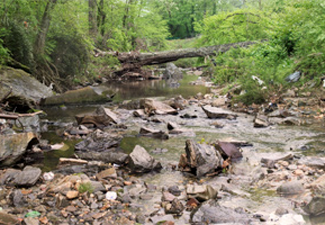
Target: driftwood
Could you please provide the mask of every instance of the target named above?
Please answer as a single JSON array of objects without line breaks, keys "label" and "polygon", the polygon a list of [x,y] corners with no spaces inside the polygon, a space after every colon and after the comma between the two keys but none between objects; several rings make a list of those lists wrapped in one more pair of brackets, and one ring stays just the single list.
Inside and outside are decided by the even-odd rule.
[{"label": "driftwood", "polygon": [[16,114],[18,113],[12,114],[14,113],[8,114],[0,113],[0,118],[5,119],[14,119],[14,120],[19,118],[20,117],[32,117],[36,115],[44,113],[44,111],[36,111],[38,112],[23,114]]}]

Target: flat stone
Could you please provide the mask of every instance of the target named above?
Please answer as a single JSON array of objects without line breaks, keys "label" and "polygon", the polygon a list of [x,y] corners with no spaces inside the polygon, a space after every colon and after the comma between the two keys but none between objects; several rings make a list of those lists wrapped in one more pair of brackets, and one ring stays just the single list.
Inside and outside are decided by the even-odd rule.
[{"label": "flat stone", "polygon": [[107,169],[103,171],[102,171],[96,175],[97,179],[99,180],[107,178],[112,178],[116,179],[117,178],[117,174],[115,168],[110,168],[108,169]]},{"label": "flat stone", "polygon": [[29,166],[26,166],[23,171],[20,172],[16,177],[14,181],[14,183],[18,186],[25,186],[27,187],[35,185],[41,175],[42,171],[38,168],[33,167]]},{"label": "flat stone", "polygon": [[93,191],[94,193],[99,191],[104,192],[106,192],[106,189],[102,183],[97,181],[90,181],[92,188],[93,186]]},{"label": "flat stone", "polygon": [[0,211],[0,224],[9,225],[14,225],[19,224],[19,222],[18,218],[14,216]]},{"label": "flat stone", "polygon": [[283,184],[279,187],[277,188],[277,192],[282,196],[286,196],[297,195],[303,193],[305,190],[301,182],[299,181],[290,181]]},{"label": "flat stone", "polygon": [[210,106],[203,106],[202,108],[204,112],[205,112],[208,117],[208,118],[213,119],[228,118],[232,117],[236,118],[237,116],[238,115],[230,111],[222,109],[223,108],[218,108]]},{"label": "flat stone", "polygon": [[305,158],[302,158],[298,161],[298,165],[305,165],[309,167],[320,169],[325,169],[325,160],[323,158],[317,157],[303,157]]},{"label": "flat stone", "polygon": [[26,225],[39,225],[39,220],[37,218],[27,217],[28,218],[24,218],[24,221]]},{"label": "flat stone", "polygon": [[168,191],[164,191],[162,195],[162,201],[166,201],[171,202],[177,197],[175,196],[169,192]]},{"label": "flat stone", "polygon": [[231,224],[251,224],[252,220],[248,214],[244,213],[239,213],[237,212],[233,209],[227,207],[221,206],[214,200],[211,200],[204,202],[199,209],[192,214],[191,218],[191,222],[197,224]]}]

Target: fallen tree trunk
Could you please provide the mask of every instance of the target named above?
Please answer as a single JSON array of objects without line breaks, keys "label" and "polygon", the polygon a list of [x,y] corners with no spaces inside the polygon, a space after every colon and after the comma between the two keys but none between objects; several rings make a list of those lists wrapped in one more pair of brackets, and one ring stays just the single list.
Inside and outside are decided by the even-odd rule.
[{"label": "fallen tree trunk", "polygon": [[193,48],[179,49],[167,51],[147,53],[142,53],[133,51],[125,53],[111,52],[103,52],[99,50],[96,50],[96,56],[103,56],[108,55],[117,56],[119,61],[123,64],[133,64],[139,66],[160,64],[175,61],[182,58],[200,57],[216,55],[219,53],[223,53],[226,52],[232,48],[239,48],[246,47],[259,43],[257,42],[240,42],[238,43],[226,44],[197,48]]}]

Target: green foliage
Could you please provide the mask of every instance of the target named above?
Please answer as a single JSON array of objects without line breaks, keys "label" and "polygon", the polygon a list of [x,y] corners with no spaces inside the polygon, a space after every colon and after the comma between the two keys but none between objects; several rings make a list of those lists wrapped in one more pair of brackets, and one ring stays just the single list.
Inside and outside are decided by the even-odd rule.
[{"label": "green foliage", "polygon": [[89,192],[87,193],[92,193],[94,190],[94,188],[90,182],[84,182],[86,183],[81,183],[78,189],[79,192],[82,193]]},{"label": "green foliage", "polygon": [[83,74],[87,67],[89,60],[89,52],[87,46],[84,42],[83,38],[79,36],[57,35],[50,38],[48,42],[53,44],[53,48],[49,56],[50,56],[53,64],[54,64],[62,78],[73,77],[77,77]]},{"label": "green foliage", "polygon": [[201,33],[201,37],[198,41],[198,46],[207,45],[215,45],[248,41],[265,39],[270,37],[273,31],[272,24],[272,18],[263,12],[258,10],[246,9],[242,9],[229,13],[223,12],[217,15],[205,18],[202,23],[196,23],[196,30]]},{"label": "green foliage", "polygon": [[20,25],[13,21],[9,21],[6,30],[3,35],[3,43],[6,49],[3,50],[9,49],[3,54],[10,52],[10,56],[15,60],[27,66],[32,69],[34,65],[34,61],[32,51],[32,45],[29,40],[25,29],[24,26]]}]

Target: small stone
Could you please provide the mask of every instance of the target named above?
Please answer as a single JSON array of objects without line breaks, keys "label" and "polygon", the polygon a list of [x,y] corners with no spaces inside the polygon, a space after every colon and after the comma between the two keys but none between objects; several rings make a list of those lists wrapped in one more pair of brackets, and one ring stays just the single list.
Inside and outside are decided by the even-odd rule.
[{"label": "small stone", "polygon": [[76,207],[69,205],[71,206],[66,207],[66,211],[73,212],[74,212],[78,209]]},{"label": "small stone", "polygon": [[304,176],[304,172],[302,170],[298,169],[292,172],[294,173],[294,174],[299,177],[303,177]]},{"label": "small stone", "polygon": [[176,196],[180,196],[181,192],[181,191],[178,186],[172,186],[168,188],[168,191],[172,194]]},{"label": "small stone", "polygon": [[28,225],[39,225],[39,220],[36,218],[28,217],[24,219],[25,224]]},{"label": "small stone", "polygon": [[97,209],[98,208],[98,204],[95,202],[93,202],[90,207],[92,209]]},{"label": "small stone", "polygon": [[166,201],[171,202],[176,198],[174,195],[169,192],[165,191],[164,193],[163,191],[162,200],[162,201]]},{"label": "small stone", "polygon": [[110,168],[106,170],[102,171],[96,175],[97,179],[99,180],[107,178],[115,178],[115,179],[117,178],[117,174],[115,168],[113,167],[114,168]]},{"label": "small stone", "polygon": [[275,213],[277,215],[281,216],[289,213],[290,212],[286,209],[282,207],[281,207],[277,209]]},{"label": "small stone", "polygon": [[77,191],[68,191],[66,195],[67,198],[69,199],[73,199],[78,197],[79,196],[79,192]]}]

